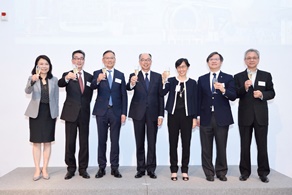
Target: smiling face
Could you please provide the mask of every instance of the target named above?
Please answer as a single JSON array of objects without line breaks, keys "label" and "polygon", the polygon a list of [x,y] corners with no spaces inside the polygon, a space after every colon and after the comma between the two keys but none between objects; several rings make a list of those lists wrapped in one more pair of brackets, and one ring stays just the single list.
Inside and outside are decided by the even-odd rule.
[{"label": "smiling face", "polygon": [[41,57],[37,63],[37,67],[38,66],[40,70],[40,74],[46,74],[48,73],[50,69],[50,65],[49,65],[48,61],[42,58]]},{"label": "smiling face", "polygon": [[150,55],[146,53],[145,54],[141,54],[139,58],[139,63],[141,67],[141,68],[144,72],[148,72],[150,69],[152,64],[152,60]]},{"label": "smiling face", "polygon": [[181,77],[185,77],[187,73],[188,69],[188,67],[184,61],[178,66],[177,65],[177,69],[176,67],[179,76]]},{"label": "smiling face", "polygon": [[222,63],[222,62],[219,55],[217,54],[215,54],[209,58],[207,64],[208,62],[208,64],[210,71],[215,72],[219,71],[221,67]]},{"label": "smiling face", "polygon": [[72,64],[75,64],[80,72],[81,69],[82,70],[85,60],[84,55],[81,53],[75,53],[73,56],[72,60]]},{"label": "smiling face", "polygon": [[108,69],[112,69],[114,66],[116,61],[115,56],[115,54],[111,52],[108,52],[104,54],[103,57],[102,61],[106,68]]},{"label": "smiling face", "polygon": [[244,58],[245,63],[247,66],[249,70],[256,70],[257,68],[257,66],[259,62],[259,57],[257,53],[255,52],[248,52],[247,54],[246,52],[245,60]]}]

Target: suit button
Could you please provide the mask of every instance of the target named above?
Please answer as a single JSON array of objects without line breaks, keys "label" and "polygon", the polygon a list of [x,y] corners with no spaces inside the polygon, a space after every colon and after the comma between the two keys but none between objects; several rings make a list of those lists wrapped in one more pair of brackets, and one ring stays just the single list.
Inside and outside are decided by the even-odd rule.
[{"label": "suit button", "polygon": [[214,97],[211,98],[214,99]]}]

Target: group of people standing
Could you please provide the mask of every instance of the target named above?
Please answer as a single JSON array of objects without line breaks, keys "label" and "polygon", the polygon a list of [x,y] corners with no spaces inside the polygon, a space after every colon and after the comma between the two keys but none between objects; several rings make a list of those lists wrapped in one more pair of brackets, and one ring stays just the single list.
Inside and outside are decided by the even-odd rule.
[{"label": "group of people standing", "polygon": [[[52,65],[49,58],[44,55],[38,56],[25,89],[26,93],[33,94],[25,115],[29,117],[30,140],[33,144],[33,153],[35,168],[33,180],[50,179],[47,168],[51,149],[51,142],[55,140],[54,136],[56,119],[58,115],[59,87],[66,87],[66,98],[60,118],[65,121],[66,138],[65,149],[65,162],[67,166],[66,180],[71,179],[78,168],[79,175],[86,179],[91,178],[87,171],[89,155],[89,147],[88,138],[89,134],[90,106],[93,90],[97,89],[97,95],[92,114],[96,117],[98,137],[98,159],[99,168],[94,178],[102,178],[106,173],[107,160],[106,156],[108,133],[110,138],[110,155],[111,175],[117,178],[123,177],[119,170],[119,139],[121,126],[126,120],[128,107],[127,90],[133,92],[128,115],[133,120],[136,148],[137,170],[134,178],[141,178],[146,174],[153,179],[158,178],[155,172],[157,164],[156,155],[157,128],[162,125],[164,117],[164,110],[167,111],[167,123],[169,135],[169,148],[171,180],[178,181],[178,156],[177,152],[179,135],[181,137],[182,149],[181,166],[182,180],[189,181],[188,175],[192,129],[198,126],[200,130],[202,168],[208,181],[214,181],[215,176],[222,181],[227,181],[226,175],[228,170],[226,150],[229,126],[234,123],[229,102],[239,98],[238,121],[241,142],[240,169],[240,180],[244,181],[248,179],[251,173],[250,149],[253,131],[254,131],[258,150],[258,174],[262,182],[269,182],[268,175],[270,171],[267,148],[268,120],[268,108],[267,101],[275,97],[271,73],[257,69],[260,55],[256,49],[250,49],[245,52],[244,59],[247,69],[233,76],[221,71],[223,56],[217,52],[211,53],[206,59],[210,72],[198,78],[198,82],[188,77],[187,74],[190,64],[186,58],[180,58],[174,63],[178,76],[169,78],[166,72],[160,74],[151,70],[152,56],[148,53],[139,54],[140,71],[130,75],[127,84],[123,73],[114,68],[116,60],[114,52],[110,50],[104,51],[102,59],[105,68],[95,71],[92,75],[84,71],[85,53],[81,50],[74,51],[72,55],[72,64],[75,64],[78,70],[65,72],[59,80],[52,75]],[[78,167],[75,159],[76,141],[77,133],[79,133],[79,144]],[[216,155],[215,166],[213,162],[213,144],[215,138]],[[40,160],[43,155],[43,168],[40,167]],[[166,104],[164,104],[164,97],[168,93]],[[147,139],[147,155],[145,148],[145,139]],[[43,143],[43,154],[41,150]]]}]

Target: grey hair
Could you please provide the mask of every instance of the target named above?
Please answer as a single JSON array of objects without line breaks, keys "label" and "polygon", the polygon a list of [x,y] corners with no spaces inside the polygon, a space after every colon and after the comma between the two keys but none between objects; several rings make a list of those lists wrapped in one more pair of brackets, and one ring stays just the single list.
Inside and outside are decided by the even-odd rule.
[{"label": "grey hair", "polygon": [[254,49],[250,48],[252,49],[249,49],[245,52],[244,57],[245,60],[246,56],[249,52],[253,52],[257,54],[258,58],[260,58],[260,52],[258,50]]}]

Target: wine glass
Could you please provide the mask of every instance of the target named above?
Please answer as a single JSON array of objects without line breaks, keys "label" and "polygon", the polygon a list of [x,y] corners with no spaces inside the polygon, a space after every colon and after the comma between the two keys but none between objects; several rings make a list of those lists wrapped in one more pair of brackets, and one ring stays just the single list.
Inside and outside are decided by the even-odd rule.
[{"label": "wine glass", "polygon": [[165,83],[169,83],[168,79],[170,75],[170,69],[168,66],[168,68],[164,70],[164,74],[166,77]]},{"label": "wine glass", "polygon": [[137,81],[135,82],[138,82],[138,76],[139,70],[139,66],[135,66],[134,71],[135,76],[137,76]]},{"label": "wine glass", "polygon": [[[103,67],[102,69],[102,73],[106,75],[107,70],[106,67]],[[101,80],[106,80],[106,78],[105,78]]]},{"label": "wine glass", "polygon": [[41,70],[39,66],[37,64],[36,69],[36,74],[39,75],[40,75]]},{"label": "wine glass", "polygon": [[72,64],[73,72],[76,76],[75,80],[77,80],[77,76],[78,70],[77,66],[74,64]]},{"label": "wine glass", "polygon": [[214,90],[213,94],[217,94],[216,89],[214,85],[216,85],[214,84],[218,82],[218,81],[216,77],[215,76],[212,80],[212,84],[214,88]]}]

